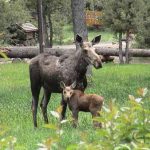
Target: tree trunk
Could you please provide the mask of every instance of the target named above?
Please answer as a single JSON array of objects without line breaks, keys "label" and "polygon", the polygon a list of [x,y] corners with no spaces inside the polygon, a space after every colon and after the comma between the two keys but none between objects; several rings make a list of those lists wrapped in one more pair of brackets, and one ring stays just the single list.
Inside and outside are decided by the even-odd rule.
[{"label": "tree trunk", "polygon": [[39,43],[40,51],[38,52],[43,53],[44,51],[44,45],[43,30],[43,7],[42,0],[37,0],[37,6],[38,20],[38,27],[39,31],[38,29],[38,35]]},{"label": "tree trunk", "polygon": [[120,32],[119,35],[119,58],[120,64],[123,64],[124,63],[123,58],[122,44],[122,32]]},{"label": "tree trunk", "polygon": [[[74,38],[75,38],[77,34],[81,35],[83,39],[84,40],[88,40],[88,35],[86,23],[85,14],[85,5],[84,0],[71,0],[72,17],[73,21]],[[91,72],[91,76],[92,75],[92,71],[91,67],[88,67],[88,72]],[[76,49],[79,49],[79,46],[76,42]]]},{"label": "tree trunk", "polygon": [[53,45],[53,26],[51,18],[51,15],[49,13],[48,15],[49,27],[50,31],[49,29],[50,37],[50,47],[54,46]]},{"label": "tree trunk", "polygon": [[126,36],[126,43],[125,54],[126,62],[128,65],[129,61],[129,31],[127,31]]},{"label": "tree trunk", "polygon": [[43,28],[44,32],[44,39],[45,47],[50,47],[50,44],[48,35],[47,24],[46,17],[46,13],[44,11],[43,18],[43,24],[44,30]]},{"label": "tree trunk", "polygon": [[84,9],[85,11],[85,5],[84,0],[71,0],[72,15],[73,23],[74,36],[75,38],[76,34],[78,34],[82,36],[84,40],[87,40],[88,39],[88,35],[86,23],[85,14]]}]

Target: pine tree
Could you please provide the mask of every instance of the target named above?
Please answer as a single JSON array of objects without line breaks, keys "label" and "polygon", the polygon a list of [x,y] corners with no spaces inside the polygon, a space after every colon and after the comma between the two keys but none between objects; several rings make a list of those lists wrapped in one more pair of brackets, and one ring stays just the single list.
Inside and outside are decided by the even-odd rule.
[{"label": "pine tree", "polygon": [[129,38],[130,32],[137,32],[143,22],[144,9],[145,7],[143,0],[118,0],[120,1],[112,0],[108,0],[110,1],[103,0],[103,4],[104,8],[103,10],[104,18],[105,25],[106,25],[112,29],[115,33],[119,33],[119,53],[120,63],[123,63],[122,44],[122,34],[126,34],[126,47],[125,51],[126,63],[129,63]]},{"label": "pine tree", "polygon": [[[71,4],[70,0],[43,0],[43,18],[44,26],[44,37],[45,47],[52,47],[53,43],[53,37],[57,35],[57,38],[59,35],[59,39],[62,35],[62,24],[63,24],[65,19],[71,14],[71,10],[70,6]],[[37,5],[35,0],[29,0],[31,1],[27,1],[27,5],[30,10],[34,10],[36,13],[36,9]],[[50,41],[48,37],[48,36],[50,36]],[[57,27],[57,31],[56,29]],[[49,34],[48,32],[49,30]]]},{"label": "pine tree", "polygon": [[138,47],[143,48],[150,48],[150,0],[144,0],[145,6],[145,10],[146,10],[144,14],[143,25],[139,30],[139,33],[138,31],[137,37]]},{"label": "pine tree", "polygon": [[1,0],[0,3],[0,32],[5,32],[7,28],[8,27],[12,24],[19,23],[23,23],[30,20],[31,18],[29,17],[31,17],[27,9],[23,0],[8,1],[10,2],[3,0]]}]

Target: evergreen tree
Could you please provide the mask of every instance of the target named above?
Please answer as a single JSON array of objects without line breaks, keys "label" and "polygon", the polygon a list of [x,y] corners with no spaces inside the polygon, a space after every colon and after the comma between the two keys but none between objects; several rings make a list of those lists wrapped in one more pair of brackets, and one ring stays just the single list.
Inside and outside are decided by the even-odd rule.
[{"label": "evergreen tree", "polygon": [[144,14],[143,25],[143,27],[139,28],[137,36],[138,47],[143,48],[150,48],[150,0],[144,0],[145,4],[145,10],[146,10]]},{"label": "evergreen tree", "polygon": [[7,28],[8,27],[12,24],[19,23],[23,23],[30,20],[31,18],[31,17],[27,9],[23,0],[8,1],[2,0],[0,2],[0,32],[5,32]]},{"label": "evergreen tree", "polygon": [[130,32],[137,32],[137,31],[142,25],[143,21],[143,17],[145,9],[145,6],[143,0],[118,0],[120,1],[112,0],[108,0],[110,1],[103,0],[103,4],[104,10],[103,8],[104,19],[105,25],[106,25],[112,29],[115,33],[119,33],[119,53],[120,63],[123,63],[122,44],[122,34],[125,33],[126,35],[126,48],[125,53],[126,59],[126,63],[129,63],[129,38]]},{"label": "evergreen tree", "polygon": [[[64,1],[58,0],[43,0],[43,11],[44,29],[44,35],[45,47],[52,47],[53,43],[53,38],[56,37],[60,40],[62,36],[63,24],[66,21],[68,21],[67,18],[70,18],[71,14],[70,0],[62,0]],[[37,10],[37,4],[35,0],[29,0],[31,1],[27,1],[27,5],[29,9],[36,12]],[[49,39],[50,36],[50,41]],[[48,32],[49,30],[49,34]],[[61,44],[61,41],[60,42]]]}]

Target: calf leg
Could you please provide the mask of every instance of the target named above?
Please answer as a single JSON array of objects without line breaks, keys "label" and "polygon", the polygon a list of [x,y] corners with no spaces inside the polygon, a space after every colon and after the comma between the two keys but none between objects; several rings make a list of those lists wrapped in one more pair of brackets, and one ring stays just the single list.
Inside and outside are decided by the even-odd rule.
[{"label": "calf leg", "polygon": [[47,106],[49,102],[51,94],[50,92],[45,89],[44,90],[44,96],[43,97],[40,105],[42,112],[45,124],[46,123],[47,124],[48,123],[47,110]]},{"label": "calf leg", "polygon": [[72,111],[73,123],[73,127],[76,128],[78,123],[78,110],[74,110]]},{"label": "calf leg", "polygon": [[[101,114],[97,111],[93,112],[91,112],[93,120],[95,118],[95,117],[99,117],[100,115]],[[92,120],[94,121],[93,122],[94,127],[100,127],[101,129],[102,125],[100,122],[96,121]]]},{"label": "calf leg", "polygon": [[83,85],[84,87],[83,91],[86,89],[87,85],[87,78],[85,74],[83,81]]}]

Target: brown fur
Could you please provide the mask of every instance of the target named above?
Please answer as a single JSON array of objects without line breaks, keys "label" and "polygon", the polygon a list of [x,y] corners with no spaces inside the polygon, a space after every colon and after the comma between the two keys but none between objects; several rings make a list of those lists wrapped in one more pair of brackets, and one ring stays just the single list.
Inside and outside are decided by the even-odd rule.
[{"label": "brown fur", "polygon": [[[100,115],[99,113],[101,110],[103,103],[103,97],[95,94],[86,94],[79,90],[73,90],[71,86],[64,86],[63,90],[63,94],[64,98],[66,101],[68,105],[70,110],[72,111],[72,115],[74,120],[73,122],[73,126],[76,127],[77,125],[78,119],[78,115],[79,111],[88,112],[90,112],[92,115],[92,117],[96,117]],[[93,121],[95,127],[101,127],[101,123],[99,123],[95,121]]]},{"label": "brown fur", "polygon": [[[48,123],[47,108],[47,106],[50,100],[51,93],[62,93],[62,90],[59,85],[60,81],[64,81],[65,83],[69,85],[70,84],[74,81],[78,82],[77,83],[76,89],[84,90],[86,88],[87,84],[86,73],[88,65],[92,64],[96,69],[101,68],[102,64],[101,59],[95,51],[95,48],[92,46],[100,41],[101,37],[102,36],[98,36],[93,39],[92,42],[87,42],[83,41],[82,37],[78,35],[76,37],[76,41],[80,46],[77,50],[77,51],[71,54],[67,54],[61,55],[57,54],[52,55],[48,53],[44,53],[40,54],[34,58],[32,60],[29,67],[30,78],[32,97],[32,108],[34,127],[37,127],[37,112],[39,97],[41,87],[43,87],[44,93],[44,95],[40,104],[43,115],[44,121],[46,123]],[[61,103],[62,107],[61,119],[64,119],[67,106],[63,99],[62,99]]]}]

